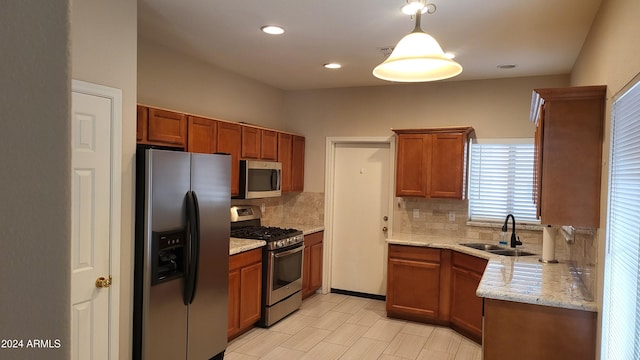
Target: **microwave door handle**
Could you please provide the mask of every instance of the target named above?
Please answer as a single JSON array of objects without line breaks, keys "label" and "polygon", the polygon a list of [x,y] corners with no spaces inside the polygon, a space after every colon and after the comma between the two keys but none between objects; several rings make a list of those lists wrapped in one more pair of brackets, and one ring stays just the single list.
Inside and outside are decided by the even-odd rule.
[{"label": "microwave door handle", "polygon": [[278,170],[272,170],[271,175],[271,190],[277,190],[281,187],[278,186],[280,185],[279,182]]},{"label": "microwave door handle", "polygon": [[304,250],[304,246],[300,246],[300,247],[286,251],[274,254],[275,259],[276,258],[279,258],[287,256],[297,252],[300,252]]}]

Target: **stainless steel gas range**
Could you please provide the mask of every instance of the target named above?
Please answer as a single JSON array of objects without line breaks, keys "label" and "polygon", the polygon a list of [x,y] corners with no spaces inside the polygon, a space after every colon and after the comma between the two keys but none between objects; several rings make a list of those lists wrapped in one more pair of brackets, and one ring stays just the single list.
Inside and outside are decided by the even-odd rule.
[{"label": "stainless steel gas range", "polygon": [[264,240],[267,244],[263,250],[262,313],[259,325],[268,327],[285,317],[299,308],[302,302],[302,269],[304,241],[302,230],[261,226],[261,212],[258,206],[233,206],[231,210],[231,237],[238,238]]}]

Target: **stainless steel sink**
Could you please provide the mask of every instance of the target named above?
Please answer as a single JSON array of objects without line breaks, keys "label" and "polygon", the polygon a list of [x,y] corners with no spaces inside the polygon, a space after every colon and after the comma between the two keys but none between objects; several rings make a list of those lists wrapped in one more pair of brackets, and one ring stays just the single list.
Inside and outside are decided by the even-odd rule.
[{"label": "stainless steel sink", "polygon": [[527,256],[536,255],[533,253],[528,252],[518,249],[503,249],[499,250],[494,250],[488,251],[494,254],[506,256]]},{"label": "stainless steel sink", "polygon": [[474,249],[486,251],[499,250],[505,249],[503,248],[493,244],[479,243],[465,243],[461,244],[461,245],[469,247]]},{"label": "stainless steel sink", "polygon": [[481,243],[463,243],[459,245],[461,245],[475,249],[479,250],[486,251],[493,254],[507,256],[529,256],[536,254],[529,252],[518,249],[508,248],[504,248],[493,244]]}]

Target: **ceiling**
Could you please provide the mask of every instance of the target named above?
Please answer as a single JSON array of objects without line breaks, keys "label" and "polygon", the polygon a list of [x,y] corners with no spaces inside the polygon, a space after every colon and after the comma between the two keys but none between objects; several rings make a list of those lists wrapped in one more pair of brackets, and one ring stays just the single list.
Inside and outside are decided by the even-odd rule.
[{"label": "ceiling", "polygon": [[[407,0],[138,0],[139,39],[154,42],[184,54],[284,90],[387,85],[392,83],[374,78],[371,70],[386,58],[380,48],[392,47],[415,27],[414,20],[400,11]],[[485,0],[429,0],[437,6],[436,13],[422,16],[422,29],[437,39],[444,51],[455,54],[455,60],[463,66],[463,74],[448,81],[562,74],[570,73],[602,0]],[[286,32],[278,36],[265,35],[259,28],[268,24],[283,26]],[[337,70],[326,70],[322,65],[329,62],[339,62],[344,66]],[[499,64],[516,64],[514,69],[498,69]]]}]

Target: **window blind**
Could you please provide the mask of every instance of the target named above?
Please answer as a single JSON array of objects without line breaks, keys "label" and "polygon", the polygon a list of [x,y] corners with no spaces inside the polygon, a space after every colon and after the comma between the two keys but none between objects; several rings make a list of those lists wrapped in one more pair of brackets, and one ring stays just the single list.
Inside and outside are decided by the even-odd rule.
[{"label": "window blind", "polygon": [[527,143],[484,143],[472,144],[471,151],[469,186],[469,219],[473,221],[487,221],[504,220],[507,214],[513,214],[518,222],[539,223],[536,217],[536,208],[533,202],[533,173],[534,147],[531,140],[527,140]]},{"label": "window blind", "polygon": [[613,103],[611,145],[609,200],[604,284],[603,309],[602,353],[600,358],[614,360],[621,359],[640,360],[640,198],[640,86],[636,84]]}]

